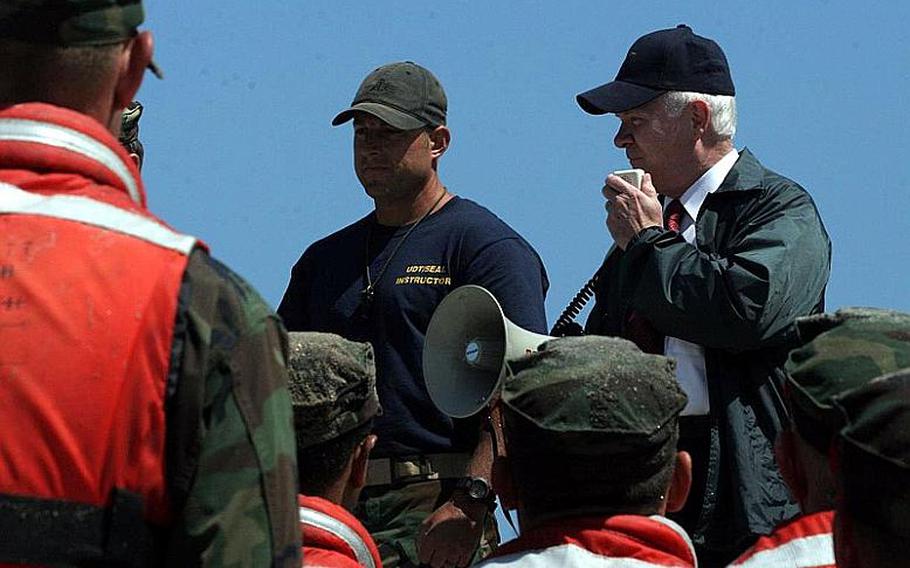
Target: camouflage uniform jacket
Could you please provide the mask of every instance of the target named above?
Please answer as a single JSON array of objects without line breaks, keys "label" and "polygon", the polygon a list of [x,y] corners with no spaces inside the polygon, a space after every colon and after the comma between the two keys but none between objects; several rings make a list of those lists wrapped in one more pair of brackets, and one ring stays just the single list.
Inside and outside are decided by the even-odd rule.
[{"label": "camouflage uniform jacket", "polygon": [[179,524],[170,534],[167,565],[258,566],[299,566],[296,500],[296,456],[289,396],[286,389],[286,332],[277,317],[254,290],[235,273],[199,249],[190,258],[181,289],[172,356],[171,384],[175,386],[168,404],[168,480],[172,502],[183,510]]},{"label": "camouflage uniform jacket", "polygon": [[[167,566],[223,566],[230,567],[299,566],[299,532],[296,505],[296,457],[290,400],[287,390],[287,336],[279,319],[247,283],[198,247],[190,255],[180,287],[166,388],[165,479],[173,522],[163,530],[156,552]],[[76,112],[41,104],[11,106],[0,112],[0,182],[43,195],[78,195],[88,190],[105,193],[118,208],[150,218],[138,172],[116,140],[94,121]],[[55,137],[68,136],[72,143],[62,149]]]}]

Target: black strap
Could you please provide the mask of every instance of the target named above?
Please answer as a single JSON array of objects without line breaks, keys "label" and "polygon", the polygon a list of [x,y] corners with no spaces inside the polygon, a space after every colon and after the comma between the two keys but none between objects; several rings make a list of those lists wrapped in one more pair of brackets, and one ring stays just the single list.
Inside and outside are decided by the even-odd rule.
[{"label": "black strap", "polygon": [[111,506],[104,508],[67,501],[42,499],[0,494],[0,562],[16,563],[135,568],[147,566],[153,556],[152,529],[144,522],[142,498],[137,494],[115,488],[112,494]]}]

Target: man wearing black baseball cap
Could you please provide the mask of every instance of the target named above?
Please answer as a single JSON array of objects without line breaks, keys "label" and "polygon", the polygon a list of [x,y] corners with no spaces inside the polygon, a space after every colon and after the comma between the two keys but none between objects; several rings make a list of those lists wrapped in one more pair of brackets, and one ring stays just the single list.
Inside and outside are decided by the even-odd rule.
[{"label": "man wearing black baseball cap", "polygon": [[774,462],[773,443],[786,417],[779,397],[788,342],[792,340],[794,318],[820,311],[830,267],[830,243],[812,199],[799,185],[763,167],[747,149],[736,151],[733,142],[736,124],[735,90],[725,55],[715,42],[682,25],[644,35],[633,43],[614,81],[577,95],[578,104],[588,114],[615,114],[621,122],[613,143],[625,152],[631,166],[645,171],[640,189],[611,174],[601,190],[607,201],[607,226],[616,244],[599,271],[595,306],[586,322],[586,332],[627,337],[648,351],[660,352],[678,360],[677,377],[689,400],[682,417],[680,448],[693,455],[694,491],[678,519],[692,534],[702,560],[708,565],[722,564],[798,511]]},{"label": "man wearing black baseball cap", "polygon": [[489,435],[480,432],[480,419],[453,420],[434,407],[427,393],[422,372],[423,341],[431,315],[448,292],[461,284],[477,284],[490,290],[499,300],[507,317],[521,326],[543,334],[546,328],[543,300],[548,284],[541,260],[528,243],[487,209],[449,192],[439,177],[438,166],[452,138],[447,125],[447,100],[440,82],[429,70],[412,62],[396,62],[376,68],[362,82],[351,105],[333,119],[334,126],[354,120],[354,170],[376,209],[355,223],[310,246],[293,269],[290,283],[278,310],[290,331],[328,331],[356,341],[369,341],[375,349],[379,398],[385,412],[374,423],[379,440],[370,460],[367,482],[356,512],[377,541],[385,567],[427,564],[436,567],[466,565],[479,548],[482,554],[496,537],[490,510],[493,498],[489,485],[492,454]]}]

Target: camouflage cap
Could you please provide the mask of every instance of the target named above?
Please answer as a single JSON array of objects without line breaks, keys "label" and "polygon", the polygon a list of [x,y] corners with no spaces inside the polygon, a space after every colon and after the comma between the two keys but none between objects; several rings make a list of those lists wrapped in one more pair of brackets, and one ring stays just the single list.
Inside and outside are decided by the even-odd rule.
[{"label": "camouflage cap", "polygon": [[826,454],[832,437],[842,425],[840,413],[833,406],[834,397],[882,375],[910,366],[910,314],[874,308],[844,308],[832,314],[822,314],[798,319],[796,324],[802,346],[792,351],[787,362],[789,399],[795,426],[800,435],[822,452]]},{"label": "camouflage cap", "polygon": [[379,413],[380,409],[376,388],[374,355],[371,345],[347,340],[332,334],[309,332],[291,332],[289,336],[290,355],[288,363],[289,373],[289,386],[294,414],[294,421],[299,447],[304,448],[331,440],[362,425]]},{"label": "camouflage cap", "polygon": [[113,44],[130,38],[145,18],[141,0],[6,0],[0,6],[0,36],[34,42],[68,46]]},{"label": "camouflage cap", "polygon": [[[138,27],[145,19],[142,0],[4,0],[0,5],[0,38],[14,39],[34,43],[63,46],[98,46],[115,44],[126,40],[135,35]],[[162,70],[152,61],[148,68],[159,78],[163,77]]]},{"label": "camouflage cap", "polygon": [[630,341],[611,337],[588,336],[557,339],[546,343],[535,353],[509,364],[514,374],[504,383],[502,401],[509,455],[553,454],[599,456],[617,454],[651,453],[674,436],[676,419],[688,400],[675,378],[675,362],[665,357],[643,353]]},{"label": "camouflage cap", "polygon": [[882,377],[836,398],[834,402],[842,414],[846,425],[838,435],[839,458],[837,462],[841,493],[840,505],[855,519],[891,534],[910,538],[910,368]]}]

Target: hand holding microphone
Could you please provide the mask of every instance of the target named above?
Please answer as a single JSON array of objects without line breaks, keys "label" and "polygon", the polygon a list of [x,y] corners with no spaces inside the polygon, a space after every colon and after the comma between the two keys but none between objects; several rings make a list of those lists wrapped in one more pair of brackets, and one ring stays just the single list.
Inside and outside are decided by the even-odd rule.
[{"label": "hand holding microphone", "polygon": [[601,192],[607,201],[605,207],[607,211],[606,224],[617,246],[624,251],[630,240],[642,230],[649,227],[663,225],[663,210],[651,181],[651,176],[640,169],[616,171],[607,177]]}]

